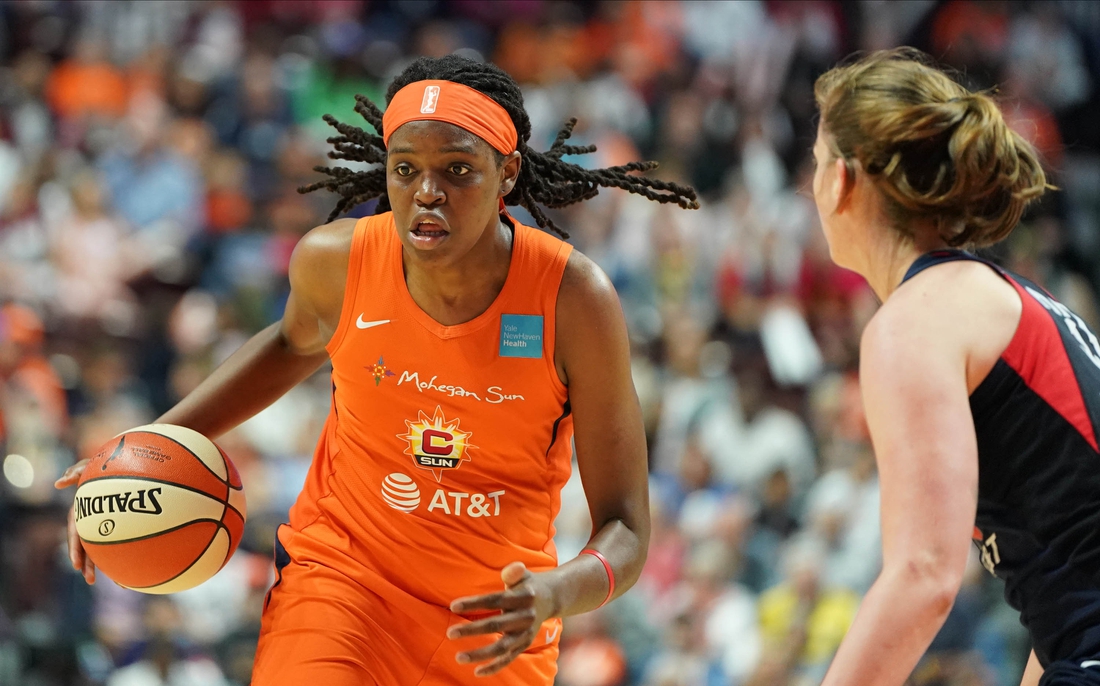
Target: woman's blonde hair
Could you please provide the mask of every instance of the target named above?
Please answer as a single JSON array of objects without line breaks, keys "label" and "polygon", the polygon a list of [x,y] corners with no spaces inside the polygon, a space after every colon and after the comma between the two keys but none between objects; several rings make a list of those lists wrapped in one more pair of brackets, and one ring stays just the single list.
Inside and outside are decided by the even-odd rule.
[{"label": "woman's blonde hair", "polygon": [[984,93],[972,93],[932,65],[929,57],[916,49],[900,48],[873,53],[855,62],[833,68],[817,79],[814,90],[823,129],[833,153],[847,160],[856,160],[884,195],[890,218],[898,229],[910,235],[914,220],[931,220],[941,238],[952,246],[987,246],[1002,240],[1013,230],[1027,205],[1050,187],[1033,146],[1008,127],[996,102]]}]

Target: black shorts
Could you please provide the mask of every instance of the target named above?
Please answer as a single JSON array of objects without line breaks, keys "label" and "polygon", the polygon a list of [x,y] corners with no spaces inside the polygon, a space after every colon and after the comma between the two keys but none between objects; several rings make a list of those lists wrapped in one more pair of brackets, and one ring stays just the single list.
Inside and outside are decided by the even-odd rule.
[{"label": "black shorts", "polygon": [[1085,662],[1091,666],[1082,667],[1080,662],[1058,661],[1050,665],[1046,668],[1038,686],[1100,686],[1100,664],[1095,661]]}]

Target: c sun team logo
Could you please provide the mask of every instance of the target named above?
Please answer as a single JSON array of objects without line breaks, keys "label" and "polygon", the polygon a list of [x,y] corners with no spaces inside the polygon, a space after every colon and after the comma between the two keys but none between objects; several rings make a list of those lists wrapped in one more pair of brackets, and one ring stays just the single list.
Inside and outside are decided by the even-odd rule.
[{"label": "c sun team logo", "polygon": [[440,91],[440,87],[436,85],[430,85],[425,87],[421,106],[420,113],[425,114],[430,114],[435,112],[437,107]]},{"label": "c sun team logo", "polygon": [[404,453],[410,455],[418,468],[432,471],[437,481],[441,481],[443,470],[457,469],[463,461],[469,461],[468,451],[477,447],[469,442],[472,433],[459,430],[460,419],[447,420],[441,410],[441,406],[437,406],[432,417],[428,417],[423,411],[418,411],[418,421],[405,420],[409,433],[397,435],[409,444]]}]

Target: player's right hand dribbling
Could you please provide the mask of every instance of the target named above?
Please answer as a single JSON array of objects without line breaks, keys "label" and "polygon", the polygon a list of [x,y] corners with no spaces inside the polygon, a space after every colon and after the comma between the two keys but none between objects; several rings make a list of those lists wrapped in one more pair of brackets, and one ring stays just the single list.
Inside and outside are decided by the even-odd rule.
[{"label": "player's right hand dribbling", "polygon": [[[87,583],[95,584],[95,566],[85,553],[75,526],[75,508],[70,508],[67,527],[67,539],[69,559],[74,569],[81,572]],[[83,459],[68,468],[55,483],[55,488],[62,489],[76,485],[84,471],[90,461],[89,459]]]}]

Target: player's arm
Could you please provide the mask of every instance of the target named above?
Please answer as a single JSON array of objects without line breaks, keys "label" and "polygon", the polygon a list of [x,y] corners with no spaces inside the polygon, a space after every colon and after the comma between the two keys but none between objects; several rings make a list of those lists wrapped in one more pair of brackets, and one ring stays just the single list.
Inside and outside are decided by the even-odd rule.
[{"label": "player's arm", "polygon": [[[355,220],[341,220],[313,229],[300,241],[293,254],[290,266],[291,293],[282,319],[258,333],[234,353],[191,393],[156,421],[186,426],[213,438],[229,430],[268,406],[292,387],[316,371],[327,357],[325,346],[338,324]],[[74,569],[81,571],[88,583],[94,583],[94,567],[81,546],[70,511],[68,534],[69,557]],[[55,488],[67,488],[77,483],[89,460],[82,460],[68,468],[55,484]]]},{"label": "player's arm", "polygon": [[[646,448],[641,413],[631,377],[627,331],[618,297],[606,276],[587,258],[574,251],[564,273],[558,299],[555,354],[567,385],[573,416],[578,467],[592,518],[592,536],[587,547],[600,552],[608,561],[614,573],[614,598],[622,594],[638,580],[646,557],[650,529]],[[542,622],[551,617],[574,615],[598,608],[608,595],[610,580],[601,560],[585,553],[550,571],[533,574],[517,562],[505,568],[502,575],[507,591],[455,601],[453,611],[504,610],[500,615],[452,627],[447,635],[452,638],[501,632],[505,634],[493,644],[459,655],[460,661],[489,662],[475,670],[480,676],[494,673],[502,669],[532,643]]]},{"label": "player's arm", "polygon": [[283,317],[255,335],[216,369],[196,388],[156,421],[189,427],[211,438],[216,438],[264,409],[294,386],[314,373],[327,359],[326,346],[339,321],[350,251],[351,238],[356,220],[344,219],[314,229],[304,236],[294,250],[289,267],[290,292]]},{"label": "player's arm", "polygon": [[[615,583],[613,598],[622,594],[638,580],[645,562],[650,531],[647,456],[643,422],[631,374],[628,333],[618,296],[606,275],[584,255],[574,251],[563,278],[558,309],[557,341],[573,414],[577,465],[592,518],[592,537],[586,547],[601,552],[613,568]],[[551,578],[557,586],[557,615],[566,616],[593,610],[605,600],[609,588],[607,572],[599,559],[585,553],[553,571]]]},{"label": "player's arm", "polygon": [[1038,686],[1044,671],[1043,667],[1039,662],[1033,650],[1030,655],[1023,674],[1020,686]]},{"label": "player's arm", "polygon": [[947,296],[931,297],[927,291],[910,291],[902,302],[888,302],[866,329],[861,346],[861,381],[864,403],[880,473],[883,570],[864,600],[822,686],[861,685],[902,686],[947,617],[960,587],[970,548],[977,501],[978,466],[977,445],[968,396],[966,327],[959,324],[962,313],[942,305]]}]

